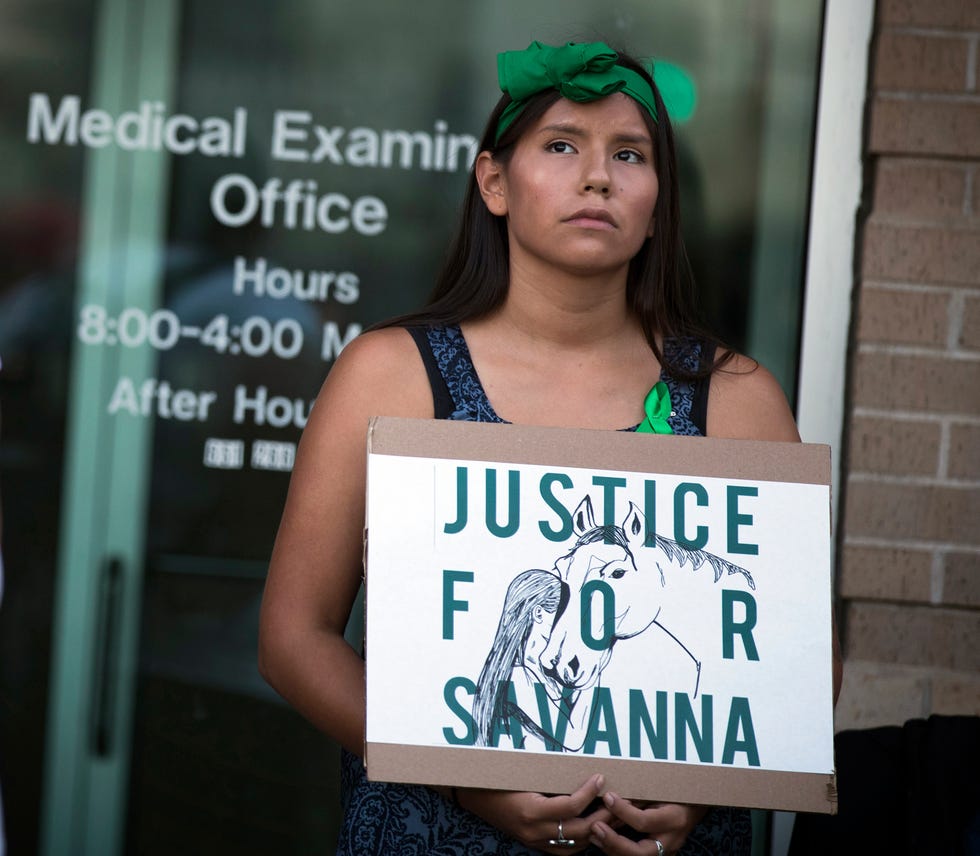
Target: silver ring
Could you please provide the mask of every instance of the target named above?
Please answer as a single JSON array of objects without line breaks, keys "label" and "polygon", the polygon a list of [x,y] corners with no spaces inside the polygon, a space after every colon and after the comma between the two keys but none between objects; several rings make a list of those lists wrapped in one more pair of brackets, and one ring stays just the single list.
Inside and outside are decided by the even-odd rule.
[{"label": "silver ring", "polygon": [[574,847],[576,843],[574,839],[565,839],[563,832],[563,824],[560,819],[558,822],[558,835],[557,839],[549,839],[548,843],[550,846],[567,847]]},{"label": "silver ring", "polygon": [[657,848],[657,856],[665,856],[666,851],[662,843],[659,839],[654,839],[654,843],[656,844]]}]

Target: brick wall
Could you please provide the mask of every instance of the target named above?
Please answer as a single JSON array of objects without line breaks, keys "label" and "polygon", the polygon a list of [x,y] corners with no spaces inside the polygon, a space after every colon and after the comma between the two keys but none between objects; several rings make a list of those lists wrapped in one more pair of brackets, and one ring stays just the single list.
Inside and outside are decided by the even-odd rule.
[{"label": "brick wall", "polygon": [[861,266],[850,368],[850,393],[839,582],[846,681],[837,712],[838,729],[893,724],[935,713],[980,714],[980,85],[980,0],[879,0],[872,56],[866,150],[871,202],[859,249]]}]

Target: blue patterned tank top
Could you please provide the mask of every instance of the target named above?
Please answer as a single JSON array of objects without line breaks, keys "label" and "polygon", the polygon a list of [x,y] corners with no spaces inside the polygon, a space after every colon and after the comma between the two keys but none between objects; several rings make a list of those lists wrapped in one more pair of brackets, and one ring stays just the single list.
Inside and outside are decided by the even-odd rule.
[{"label": "blue patterned tank top", "polygon": [[[433,392],[436,418],[466,421],[505,422],[494,410],[481,383],[462,332],[458,326],[444,327],[413,327],[408,329],[416,342],[425,365]],[[660,378],[668,387],[672,409],[669,423],[675,435],[704,436],[705,431],[708,380],[696,383],[680,381],[674,378],[663,369]],[[668,358],[692,372],[697,370],[703,359],[711,359],[714,353],[704,353],[700,342],[692,339],[665,341],[664,346]]]}]

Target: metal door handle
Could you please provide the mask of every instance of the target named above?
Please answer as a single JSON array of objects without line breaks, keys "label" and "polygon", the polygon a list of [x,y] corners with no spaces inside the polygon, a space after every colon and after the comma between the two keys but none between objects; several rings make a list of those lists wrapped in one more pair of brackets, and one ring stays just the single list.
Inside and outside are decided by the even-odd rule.
[{"label": "metal door handle", "polygon": [[122,598],[123,562],[119,557],[109,557],[105,562],[99,584],[98,602],[99,618],[96,631],[91,719],[91,747],[94,754],[100,757],[109,757],[113,749],[115,693],[117,675],[119,622]]}]

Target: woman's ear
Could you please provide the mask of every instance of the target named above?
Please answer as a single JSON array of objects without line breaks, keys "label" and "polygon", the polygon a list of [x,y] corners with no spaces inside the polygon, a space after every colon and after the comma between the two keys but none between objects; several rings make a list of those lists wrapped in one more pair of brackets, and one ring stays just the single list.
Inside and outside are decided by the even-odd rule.
[{"label": "woman's ear", "polygon": [[475,178],[482,198],[491,214],[498,216],[506,216],[507,210],[505,177],[501,166],[488,151],[483,151],[478,155],[474,169]]}]

